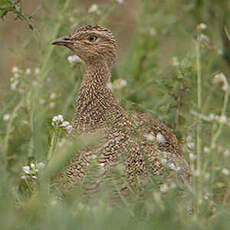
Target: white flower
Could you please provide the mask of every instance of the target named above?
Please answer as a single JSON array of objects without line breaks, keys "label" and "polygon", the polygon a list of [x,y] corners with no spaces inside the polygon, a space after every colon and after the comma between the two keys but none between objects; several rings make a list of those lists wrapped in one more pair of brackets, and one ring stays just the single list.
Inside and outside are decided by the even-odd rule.
[{"label": "white flower", "polygon": [[227,122],[227,117],[224,115],[222,115],[218,117],[219,122],[224,124],[225,123]]},{"label": "white flower", "polygon": [[45,99],[40,99],[39,102],[40,104],[44,104],[46,102]]},{"label": "white flower", "polygon": [[180,63],[179,62],[178,57],[175,56],[171,58],[171,65],[176,67],[179,66]]},{"label": "white flower", "polygon": [[211,197],[211,194],[207,192],[204,194],[204,199],[207,200]]},{"label": "white flower", "polygon": [[50,95],[50,99],[55,99],[56,97],[56,93],[51,93]]},{"label": "white flower", "polygon": [[225,158],[229,156],[230,155],[230,151],[226,149],[224,152],[224,156]]},{"label": "white flower", "polygon": [[121,79],[120,82],[121,87],[123,87],[127,86],[127,81],[123,79]]},{"label": "white flower", "polygon": [[73,56],[68,56],[67,59],[71,64],[73,61]]},{"label": "white flower", "polygon": [[191,136],[187,136],[186,140],[187,142],[191,142],[192,141],[192,137]]},{"label": "white flower", "polygon": [[151,134],[144,134],[144,136],[147,140],[151,141],[155,140],[155,136]]},{"label": "white flower", "polygon": [[21,177],[22,180],[26,180],[28,178],[24,175],[22,176]]},{"label": "white flower", "polygon": [[221,72],[221,73],[216,74],[213,79],[213,83],[220,83],[224,84],[222,86],[222,90],[227,91],[228,89],[228,82],[226,77],[224,73]]},{"label": "white flower", "polygon": [[74,56],[68,56],[67,60],[71,63],[75,63],[74,62],[78,64],[81,62],[80,58],[76,55],[72,55]]},{"label": "white flower", "polygon": [[167,184],[164,184],[160,185],[160,191],[162,192],[166,192],[168,189],[168,185]]},{"label": "white flower", "polygon": [[67,121],[63,121],[63,123],[59,126],[61,127],[65,127],[69,126],[70,123]]},{"label": "white flower", "polygon": [[200,30],[205,30],[207,27],[207,25],[203,23],[201,23],[196,27]]},{"label": "white flower", "polygon": [[56,124],[60,123],[59,124],[63,122],[64,120],[63,115],[56,115],[58,116],[54,116],[52,120],[52,124],[51,122],[52,126],[58,125]]},{"label": "white flower", "polygon": [[72,125],[68,125],[65,129],[66,129],[67,133],[70,134],[71,133],[73,128]]},{"label": "white flower", "polygon": [[191,160],[195,160],[196,158],[196,154],[195,156],[192,152],[191,154],[190,152],[189,157]]},{"label": "white flower", "polygon": [[52,206],[56,206],[58,202],[56,201],[58,200],[52,200],[51,203]]},{"label": "white flower", "polygon": [[223,174],[227,176],[230,174],[229,170],[227,168],[223,168],[222,171]]},{"label": "white flower", "polygon": [[168,164],[169,169],[174,170],[176,169],[176,167],[174,163],[169,163],[171,164]]},{"label": "white flower", "polygon": [[201,34],[199,38],[200,39],[200,43],[201,42],[208,46],[210,42],[210,40],[208,36],[204,34]]},{"label": "white flower", "polygon": [[55,102],[51,102],[49,105],[49,108],[52,109],[55,107],[56,103]]},{"label": "white flower", "polygon": [[194,169],[193,174],[195,177],[199,177],[200,175],[200,171],[199,170],[195,170]]},{"label": "white flower", "polygon": [[115,0],[117,3],[122,4],[124,3],[124,0]]},{"label": "white flower", "polygon": [[20,81],[16,80],[12,82],[10,86],[11,90],[16,90],[17,86],[19,82]]},{"label": "white flower", "polygon": [[103,169],[105,165],[104,163],[100,163],[100,165]]},{"label": "white flower", "polygon": [[31,74],[31,72],[32,72],[30,68],[27,68],[25,72],[27,75]]},{"label": "white flower", "polygon": [[12,69],[12,72],[15,73],[19,71],[18,67],[16,66],[15,65]]},{"label": "white flower", "polygon": [[40,72],[40,68],[38,67],[36,67],[34,71],[35,75],[38,75]]},{"label": "white flower", "polygon": [[37,165],[37,168],[41,169],[45,167],[45,164],[43,162],[39,162]]},{"label": "white flower", "polygon": [[211,152],[210,151],[210,150],[206,145],[204,148],[204,152],[207,153]]},{"label": "white flower", "polygon": [[117,79],[116,82],[115,80],[113,84],[114,88],[120,89],[126,86],[127,86],[127,81],[123,79]]},{"label": "white flower", "polygon": [[216,115],[212,113],[210,114],[209,115],[209,119],[210,121],[214,120],[216,116],[214,116]]},{"label": "white flower", "polygon": [[3,119],[4,121],[8,121],[10,118],[10,114],[4,114]]},{"label": "white flower", "polygon": [[149,30],[149,32],[151,36],[155,36],[157,33],[156,29],[153,27]]},{"label": "white flower", "polygon": [[188,148],[192,149],[193,147],[194,149],[195,144],[192,142],[188,143],[187,144]]},{"label": "white flower", "polygon": [[223,55],[223,50],[221,49],[217,49],[217,54],[219,55]]},{"label": "white flower", "polygon": [[26,174],[30,174],[30,166],[23,166],[23,170]]},{"label": "white flower", "polygon": [[161,133],[157,133],[156,140],[157,138],[157,141],[163,144],[166,142],[165,138]]},{"label": "white flower", "polygon": [[30,164],[31,168],[35,168],[35,164],[33,163]]},{"label": "white flower", "polygon": [[92,156],[93,161],[94,160],[98,157],[94,154]]},{"label": "white flower", "polygon": [[108,82],[107,84],[107,88],[111,90],[113,86],[111,82]]},{"label": "white flower", "polygon": [[38,177],[36,176],[32,176],[33,179],[38,179]]},{"label": "white flower", "polygon": [[64,120],[63,115],[59,114],[58,116],[57,114],[57,120],[63,122]]},{"label": "white flower", "polygon": [[97,12],[99,8],[97,4],[92,4],[88,10],[88,13],[92,13]]}]

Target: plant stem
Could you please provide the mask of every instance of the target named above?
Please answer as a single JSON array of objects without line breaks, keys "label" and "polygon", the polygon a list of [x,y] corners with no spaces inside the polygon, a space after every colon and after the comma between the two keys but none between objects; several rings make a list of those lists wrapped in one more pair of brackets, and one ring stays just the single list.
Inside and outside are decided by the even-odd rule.
[{"label": "plant stem", "polygon": [[53,155],[53,153],[55,149],[56,136],[57,136],[56,132],[54,132],[54,134],[52,136],[49,149],[47,156],[47,161],[49,162]]},{"label": "plant stem", "polygon": [[[215,148],[217,140],[220,135],[222,131],[223,125],[224,125],[223,122],[220,122],[219,126],[216,132],[215,131],[212,137],[211,144],[211,149]],[[225,93],[224,97],[224,101],[223,106],[221,112],[221,117],[224,116],[225,116],[226,111],[228,103],[229,93],[230,92],[229,87],[228,87]]]},{"label": "plant stem", "polygon": [[[201,77],[202,79],[201,72],[201,59],[200,40],[200,34],[198,31],[198,35],[196,43],[196,56],[197,74],[197,110],[199,114],[201,114],[202,98],[202,94]],[[198,118],[196,130],[196,144],[197,162],[197,169],[198,173],[201,173],[202,166],[201,163],[201,120],[199,116]],[[201,188],[199,179],[197,179],[197,191],[198,195],[197,200],[197,215],[199,215],[199,203],[201,199],[202,194],[201,193]]]},{"label": "plant stem", "polygon": [[[197,109],[199,114],[201,114],[202,98],[202,94],[201,77],[201,65],[200,48],[200,43],[199,38],[196,44],[196,55],[197,73]],[[197,161],[197,170],[201,171],[201,120],[199,116],[198,119],[196,133],[196,141]]]}]

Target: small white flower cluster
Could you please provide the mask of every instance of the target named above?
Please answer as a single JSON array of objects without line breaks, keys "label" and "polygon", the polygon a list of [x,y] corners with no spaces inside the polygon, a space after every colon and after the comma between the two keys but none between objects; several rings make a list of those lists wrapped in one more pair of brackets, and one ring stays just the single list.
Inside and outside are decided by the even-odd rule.
[{"label": "small white flower cluster", "polygon": [[207,192],[205,193],[204,194],[204,200],[209,200],[210,199],[212,195],[208,192]]},{"label": "small white flower cluster", "polygon": [[198,39],[202,47],[210,48],[210,40],[208,36],[202,33],[202,31],[206,30],[207,29],[207,25],[203,23],[200,23],[197,27],[197,29],[200,33]]},{"label": "small white flower cluster", "polygon": [[12,69],[13,76],[10,78],[10,82],[11,82],[10,86],[11,90],[15,91],[17,88],[19,84],[19,79],[22,72],[18,67],[14,66]]},{"label": "small white flower cluster", "polygon": [[164,193],[168,191],[170,189],[174,189],[178,186],[173,182],[167,184],[165,183],[166,184],[161,184],[160,187],[160,192]]},{"label": "small white flower cluster", "polygon": [[200,23],[197,27],[198,30],[203,30],[207,29],[207,25],[204,23]]},{"label": "small white flower cluster", "polygon": [[180,64],[178,58],[179,57],[173,56],[170,61],[171,65],[175,67],[178,67]]},{"label": "small white flower cluster", "polygon": [[27,165],[22,167],[24,173],[25,174],[21,176],[21,179],[25,180],[32,179],[36,179],[34,180],[38,179],[38,174],[39,170],[44,168],[45,166],[46,165],[42,162],[37,162],[39,163],[33,162],[31,162],[30,165]]},{"label": "small white flower cluster", "polygon": [[186,141],[187,150],[189,154],[189,157],[192,163],[194,161],[197,159],[197,156],[193,153],[194,151],[195,144],[192,137],[191,136],[187,136]]},{"label": "small white flower cluster", "polygon": [[79,57],[76,55],[72,55],[74,56],[68,56],[67,58],[68,62],[72,64],[73,63],[79,64],[81,61]]},{"label": "small white flower cluster", "polygon": [[157,30],[153,27],[151,27],[149,31],[149,34],[152,36],[156,36],[157,34]]},{"label": "small white flower cluster", "polygon": [[213,83],[215,84],[216,83],[222,83],[222,89],[223,91],[227,91],[229,87],[227,78],[226,78],[225,74],[221,72],[221,73],[216,74],[213,79]]},{"label": "small white flower cluster", "polygon": [[4,114],[3,117],[3,121],[8,121],[10,118],[10,114]]},{"label": "small white flower cluster", "polygon": [[229,170],[227,168],[223,168],[221,172],[222,172],[222,174],[226,175],[224,176],[229,176],[230,174]]},{"label": "small white flower cluster", "polygon": [[52,92],[49,97],[50,101],[49,104],[49,108],[52,109],[54,108],[56,104],[54,100],[56,99],[56,93]]},{"label": "small white flower cluster", "polygon": [[210,113],[209,116],[206,116],[202,114],[200,114],[195,111],[191,111],[191,114],[198,117],[203,120],[208,122],[217,121],[219,123],[221,123],[229,126],[230,128],[230,123],[228,117],[227,119],[226,115],[221,115],[219,116],[213,113]]},{"label": "small white flower cluster", "polygon": [[205,153],[209,153],[210,152],[210,148],[206,146],[204,146],[203,151]]},{"label": "small white flower cluster", "polygon": [[156,138],[159,143],[163,144],[167,141],[166,140],[164,136],[165,135],[160,134],[162,133],[157,133],[157,134]]},{"label": "small white flower cluster", "polygon": [[[29,68],[28,68],[25,70],[20,69],[16,66],[15,65],[12,69],[13,76],[10,79],[10,86],[11,90],[16,91],[18,88],[19,90],[19,92],[23,92],[23,89],[19,89],[20,81],[19,82],[20,78],[21,78],[25,75],[30,75],[32,74],[32,70]],[[36,67],[34,70],[34,75],[38,75],[40,72],[40,68]]]},{"label": "small white flower cluster", "polygon": [[100,15],[101,14],[101,10],[100,10],[98,5],[96,4],[92,4],[88,10],[88,13],[92,13],[90,14],[94,13]]},{"label": "small white flower cluster", "polygon": [[210,48],[210,40],[208,36],[202,33],[201,33],[199,37],[199,39],[200,43],[203,48]]},{"label": "small white flower cluster", "polygon": [[180,171],[181,173],[181,169],[178,165],[178,167],[172,162],[168,162],[168,160],[164,158],[160,160],[162,161],[161,162],[163,166],[170,170],[172,170],[179,173]]},{"label": "small white flower cluster", "polygon": [[68,121],[64,121],[63,115],[56,115],[58,116],[54,116],[52,120],[52,123],[51,123],[53,127],[57,127],[65,129],[68,134],[70,134],[71,133],[73,128]]},{"label": "small white flower cluster", "polygon": [[124,0],[115,0],[117,3],[122,4],[124,3]]},{"label": "small white flower cluster", "polygon": [[193,176],[198,177],[201,175],[200,171],[198,169],[194,169],[192,172]]},{"label": "small white flower cluster", "polygon": [[155,141],[155,140],[160,143],[163,144],[167,141],[166,140],[164,136],[165,135],[160,134],[162,133],[157,133],[156,137],[153,133],[147,133],[149,134],[145,134],[143,135],[145,139],[147,139],[149,141]]},{"label": "small white flower cluster", "polygon": [[55,100],[57,96],[55,92],[51,92],[49,96],[45,98],[41,98],[39,101],[39,102],[41,105],[46,104],[47,104],[50,109],[56,108],[55,107],[56,103]]},{"label": "small white flower cluster", "polygon": [[120,89],[121,89],[127,86],[127,81],[124,79],[118,79],[116,80],[112,83],[111,88]]}]

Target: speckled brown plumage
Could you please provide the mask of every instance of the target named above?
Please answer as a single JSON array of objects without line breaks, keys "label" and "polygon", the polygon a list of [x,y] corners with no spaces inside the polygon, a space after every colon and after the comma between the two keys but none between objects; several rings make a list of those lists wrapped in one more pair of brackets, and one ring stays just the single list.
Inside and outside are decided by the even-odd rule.
[{"label": "speckled brown plumage", "polygon": [[124,111],[108,86],[112,66],[116,59],[116,54],[117,44],[111,32],[104,27],[88,25],[80,28],[66,37],[60,38],[54,41],[53,44],[58,45],[63,45],[69,48],[86,63],[86,71],[80,88],[78,94],[76,110],[73,120],[73,125],[79,135],[82,133],[93,133],[99,130],[103,130],[103,136],[95,149],[85,151],[73,157],[70,163],[67,165],[65,173],[68,179],[68,183],[72,185],[78,182],[86,173],[92,161],[96,161],[100,170],[99,175],[94,182],[95,187],[101,183],[111,169],[119,166],[123,170],[128,182],[132,185],[141,180],[146,174],[160,175],[165,173],[165,168],[172,170],[176,170],[177,174],[184,181],[189,180],[189,167],[182,154],[177,140],[171,130],[162,123],[143,114],[131,113]]}]

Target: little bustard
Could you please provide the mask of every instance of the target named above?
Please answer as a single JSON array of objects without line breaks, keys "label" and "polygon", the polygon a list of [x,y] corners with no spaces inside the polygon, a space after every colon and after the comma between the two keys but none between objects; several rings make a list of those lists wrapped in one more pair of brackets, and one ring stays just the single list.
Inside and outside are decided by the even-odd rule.
[{"label": "little bustard", "polygon": [[161,122],[145,115],[132,112],[130,113],[123,109],[109,87],[112,66],[115,62],[116,58],[117,43],[110,30],[104,27],[96,25],[88,25],[79,28],[68,36],[59,38],[51,43],[54,45],[61,45],[70,49],[86,63],[86,70],[78,93],[76,110],[73,120],[73,126],[79,134],[84,133],[93,133],[99,130],[103,130],[103,140],[96,149],[83,152],[73,157],[71,161],[66,167],[65,174],[68,179],[68,184],[76,184],[85,174],[92,159],[96,160],[101,167],[104,175],[119,162],[122,163],[127,181],[132,186],[137,181],[149,174],[154,176],[164,174],[165,170],[165,166],[172,170],[177,170],[180,178],[184,181],[188,181],[190,176],[189,167],[181,152],[180,147],[176,138],[172,131]]}]

